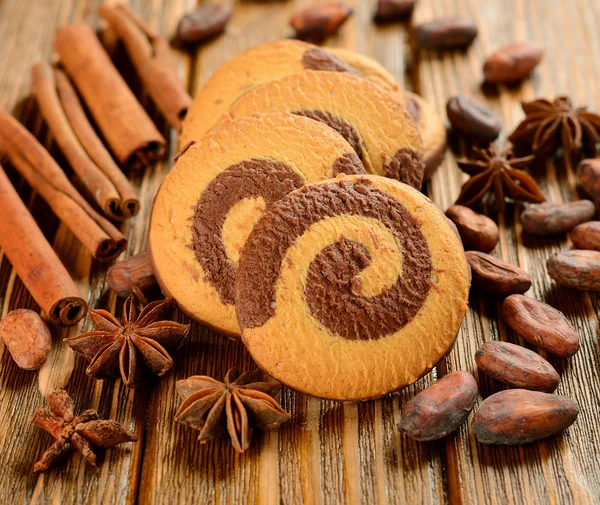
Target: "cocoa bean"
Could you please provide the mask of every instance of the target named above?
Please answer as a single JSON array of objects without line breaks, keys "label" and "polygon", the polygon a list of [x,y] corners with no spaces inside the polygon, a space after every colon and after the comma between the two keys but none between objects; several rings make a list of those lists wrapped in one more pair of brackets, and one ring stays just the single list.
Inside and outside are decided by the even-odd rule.
[{"label": "cocoa bean", "polygon": [[107,277],[107,281],[110,288],[120,297],[127,298],[131,293],[134,287],[138,287],[143,292],[147,291],[157,284],[153,271],[149,254],[145,251],[117,263],[108,270]]},{"label": "cocoa bean", "polygon": [[600,159],[584,159],[579,164],[576,172],[578,181],[586,193],[596,200],[600,200]]},{"label": "cocoa bean", "polygon": [[567,358],[575,354],[579,348],[579,336],[577,331],[560,311],[546,303],[518,294],[510,296],[504,300],[502,308],[502,315],[507,324],[519,335],[530,343],[557,357]]},{"label": "cocoa bean", "polygon": [[547,269],[548,273],[556,282],[570,288],[587,291],[596,291],[600,290],[600,252],[596,251],[582,250],[560,251],[547,260]]},{"label": "cocoa bean", "polygon": [[232,7],[228,4],[204,3],[194,10],[185,14],[180,20],[177,27],[177,37],[179,41],[185,44],[197,44],[207,39],[220,33],[224,30],[232,15]]},{"label": "cocoa bean", "polygon": [[448,374],[440,379],[417,395],[407,404],[402,413],[398,429],[405,432],[408,436],[420,441],[427,441],[440,439],[456,430],[468,416],[474,405],[478,391],[476,381],[470,373],[462,371],[456,371]]},{"label": "cocoa bean", "polygon": [[474,251],[466,251],[466,256],[472,272],[472,284],[483,291],[489,293],[503,295],[507,295],[515,293],[525,293],[531,286],[531,279],[528,273],[522,269],[505,261],[485,253]]},{"label": "cocoa bean", "polygon": [[487,143],[494,141],[499,135],[501,127],[501,123],[491,110],[480,103],[474,100],[459,96],[449,99],[446,106],[447,116],[452,126],[459,132],[476,141]]},{"label": "cocoa bean", "polygon": [[490,218],[478,213],[467,207],[459,205],[452,205],[446,212],[446,216],[455,224],[465,250],[475,250],[484,252],[488,252],[494,249],[498,241],[499,235],[499,231],[497,225]]},{"label": "cocoa bean", "polygon": [[519,388],[539,391],[550,392],[555,390],[560,379],[559,375],[549,362],[533,351],[511,343],[495,341],[484,343],[476,353],[475,358],[479,370],[497,381]]},{"label": "cocoa bean", "polygon": [[522,80],[532,72],[542,59],[543,53],[542,47],[538,44],[531,42],[519,42],[504,46],[489,56],[486,60],[483,67],[483,73],[486,81],[491,83],[514,82]]},{"label": "cocoa bean", "polygon": [[595,205],[590,200],[580,200],[562,204],[545,203],[529,206],[521,215],[521,221],[523,226],[523,230],[530,234],[539,235],[547,235],[564,233],[571,231],[574,227],[591,219],[595,213]]},{"label": "cocoa bean", "polygon": [[470,45],[477,35],[478,31],[477,26],[471,19],[465,18],[441,18],[426,22],[414,28],[414,34],[415,40],[418,46],[424,49],[443,49],[464,48]]},{"label": "cocoa bean", "polygon": [[480,443],[488,444],[512,445],[530,443],[557,434],[571,425],[575,420],[579,412],[579,407],[573,399],[563,396],[535,391],[520,389],[513,389],[499,392],[487,398],[476,412],[473,421],[474,432]]},{"label": "cocoa bean", "polygon": [[415,0],[378,0],[374,18],[378,22],[387,22],[404,18],[411,14],[414,8]]},{"label": "cocoa bean", "polygon": [[291,17],[290,24],[295,31],[296,38],[314,42],[322,42],[328,37],[332,35],[343,25],[353,12],[351,7],[343,2],[332,2],[334,3],[321,4],[301,11]]},{"label": "cocoa bean", "polygon": [[44,364],[51,347],[51,334],[47,325],[38,313],[27,309],[18,309],[10,312],[0,321],[0,334],[10,354],[18,366],[26,370],[37,370]]},{"label": "cocoa bean", "polygon": [[581,224],[575,227],[570,234],[569,237],[575,249],[593,250],[600,251],[600,221],[589,221],[589,222]]}]

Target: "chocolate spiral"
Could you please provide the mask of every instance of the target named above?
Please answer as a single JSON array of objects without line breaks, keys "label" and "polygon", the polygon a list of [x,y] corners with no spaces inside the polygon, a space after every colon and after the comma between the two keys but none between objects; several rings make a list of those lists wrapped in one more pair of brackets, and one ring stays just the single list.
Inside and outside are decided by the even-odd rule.
[{"label": "chocolate spiral", "polygon": [[309,266],[304,293],[304,299],[312,315],[334,334],[353,340],[377,339],[397,331],[413,319],[427,298],[431,285],[432,262],[427,242],[417,222],[411,214],[399,201],[373,187],[368,178],[353,181],[339,181],[305,187],[295,192],[273,206],[256,225],[247,242],[242,255],[238,272],[239,279],[236,296],[236,306],[241,329],[259,327],[266,323],[276,312],[276,286],[287,251],[312,225],[325,219],[342,215],[359,216],[376,219],[390,231],[403,251],[402,272],[391,287],[384,289],[376,296],[363,297],[357,274],[371,264],[370,254],[364,246],[342,236],[319,253]]},{"label": "chocolate spiral", "polygon": [[[294,170],[282,162],[264,159],[248,159],[232,165],[214,178],[205,188],[195,209],[191,227],[193,240],[192,246],[197,260],[203,268],[206,280],[215,287],[222,302],[226,304],[234,304],[235,266],[228,257],[222,235],[223,226],[230,210],[240,201],[247,198],[260,197],[264,199],[267,208],[282,197],[305,184],[305,180]],[[333,176],[340,173],[355,174],[364,173],[364,168],[354,153],[348,153],[336,159],[332,166]]]}]

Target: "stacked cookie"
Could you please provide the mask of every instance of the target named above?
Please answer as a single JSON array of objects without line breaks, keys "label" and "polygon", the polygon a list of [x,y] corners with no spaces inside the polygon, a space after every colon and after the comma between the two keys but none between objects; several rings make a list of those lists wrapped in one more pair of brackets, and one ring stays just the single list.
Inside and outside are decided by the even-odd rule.
[{"label": "stacked cookie", "polygon": [[158,192],[153,209],[148,240],[155,273],[164,293],[175,298],[184,313],[224,334],[242,340],[259,366],[279,381],[310,395],[344,401],[377,397],[412,383],[432,368],[450,350],[467,307],[469,272],[460,240],[439,209],[418,191],[423,181],[426,156],[417,127],[405,107],[427,117],[427,106],[406,98],[386,71],[366,57],[338,49],[337,55],[298,41],[280,41],[248,50],[219,69],[199,93],[185,121],[182,137],[187,146]]}]

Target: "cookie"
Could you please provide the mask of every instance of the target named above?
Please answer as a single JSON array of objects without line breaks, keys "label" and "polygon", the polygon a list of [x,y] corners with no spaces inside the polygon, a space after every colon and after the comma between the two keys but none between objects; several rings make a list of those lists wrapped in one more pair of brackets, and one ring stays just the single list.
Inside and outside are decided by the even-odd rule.
[{"label": "cookie", "polygon": [[411,92],[405,91],[406,105],[407,110],[417,124],[423,143],[425,168],[424,181],[429,180],[443,161],[447,142],[446,129],[445,124],[432,105],[420,96]]},{"label": "cookie", "polygon": [[219,121],[240,117],[255,112],[289,112],[321,121],[339,132],[353,147],[368,173],[390,177],[417,188],[421,187],[424,169],[422,142],[414,122],[395,98],[367,80],[345,73],[322,71],[305,71],[262,85],[237,100],[222,117]]},{"label": "cookie", "polygon": [[404,96],[404,92],[400,87],[393,75],[383,66],[373,59],[367,56],[348,49],[340,48],[327,48],[328,51],[338,57],[345,62],[360,76],[376,84],[389,93],[396,94],[401,103],[406,107],[406,100]]},{"label": "cookie", "polygon": [[235,275],[240,251],[255,222],[274,201],[308,182],[315,182],[343,173],[364,173],[364,168],[348,143],[334,131],[317,121],[284,113],[254,115],[226,122],[189,147],[179,158],[159,190],[154,202],[148,238],[148,245],[154,272],[161,288],[166,295],[175,298],[181,310],[194,319],[230,336],[240,336],[233,303]]},{"label": "cookie", "polygon": [[388,92],[396,95],[417,124],[423,144],[425,167],[424,181],[429,180],[443,160],[446,144],[446,129],[443,121],[432,105],[416,94],[400,89],[393,75],[377,62],[371,58],[351,50],[339,48],[328,48],[329,51],[343,60],[348,64],[362,77],[378,85]]},{"label": "cookie", "polygon": [[315,397],[339,400],[358,400],[378,397],[413,383],[431,369],[452,347],[466,310],[469,290],[469,270],[460,240],[439,208],[417,190],[393,180],[370,175],[355,175],[308,185],[289,194],[271,206],[254,227],[242,251],[237,272],[235,303],[244,343],[260,368],[289,387]]},{"label": "cookie", "polygon": [[393,77],[382,68],[367,63],[363,64],[363,69],[355,69],[341,58],[324,49],[312,44],[296,40],[282,40],[261,44],[245,50],[218,68],[197,93],[183,123],[180,139],[180,146],[197,139],[211,128],[217,120],[235,101],[246,93],[265,83],[290,75],[309,70],[317,71],[322,70],[354,73],[372,81],[388,91],[395,92],[399,100],[404,103],[403,95]]}]

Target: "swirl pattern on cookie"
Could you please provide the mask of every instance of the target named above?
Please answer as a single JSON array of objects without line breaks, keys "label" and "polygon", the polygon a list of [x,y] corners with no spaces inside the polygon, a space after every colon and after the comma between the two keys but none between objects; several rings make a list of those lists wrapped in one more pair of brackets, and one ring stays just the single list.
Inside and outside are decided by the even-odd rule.
[{"label": "swirl pattern on cookie", "polygon": [[424,170],[422,141],[414,122],[396,98],[364,79],[345,73],[321,71],[306,71],[265,84],[246,94],[234,103],[220,121],[239,117],[259,111],[272,112],[288,112],[313,118],[321,121],[335,129],[353,145],[356,153],[360,156],[368,173],[394,178],[417,188],[421,187]]},{"label": "swirl pattern on cookie", "polygon": [[418,191],[392,180],[373,176],[341,176],[336,179],[308,185],[287,195],[269,208],[252,230],[241,255],[236,279],[235,302],[243,340],[258,366],[284,384],[312,396],[340,400],[354,400],[378,397],[412,383],[432,368],[451,348],[467,307],[469,272],[462,245],[440,210]]},{"label": "swirl pattern on cookie", "polygon": [[[308,43],[296,40],[281,40],[258,45],[241,52],[218,68],[197,93],[183,123],[180,139],[181,146],[199,138],[211,128],[222,114],[240,97],[259,86],[280,78],[307,70],[345,72],[357,75],[357,70],[350,64],[330,51]],[[382,77],[374,70],[363,76],[388,91],[394,92],[399,100],[404,103],[403,94],[393,79]]]},{"label": "swirl pattern on cookie", "polygon": [[362,164],[350,145],[333,130],[314,120],[283,113],[271,114],[258,114],[226,122],[189,147],[180,157],[158,192],[153,209],[148,240],[155,273],[163,292],[176,299],[180,308],[191,317],[231,336],[240,336],[234,309],[234,288],[239,255],[249,233],[264,211],[285,195],[309,182],[315,182],[343,174],[365,173]]},{"label": "swirl pattern on cookie", "polygon": [[[445,124],[432,105],[417,94],[406,91],[398,92],[398,87],[393,75],[377,62],[367,56],[348,49],[340,48],[328,48],[328,51],[338,57],[353,69],[356,74],[378,85],[387,91],[397,96],[417,125],[423,142],[425,168],[424,181],[429,180],[442,162],[447,142]],[[396,89],[392,88],[395,83]]]}]

